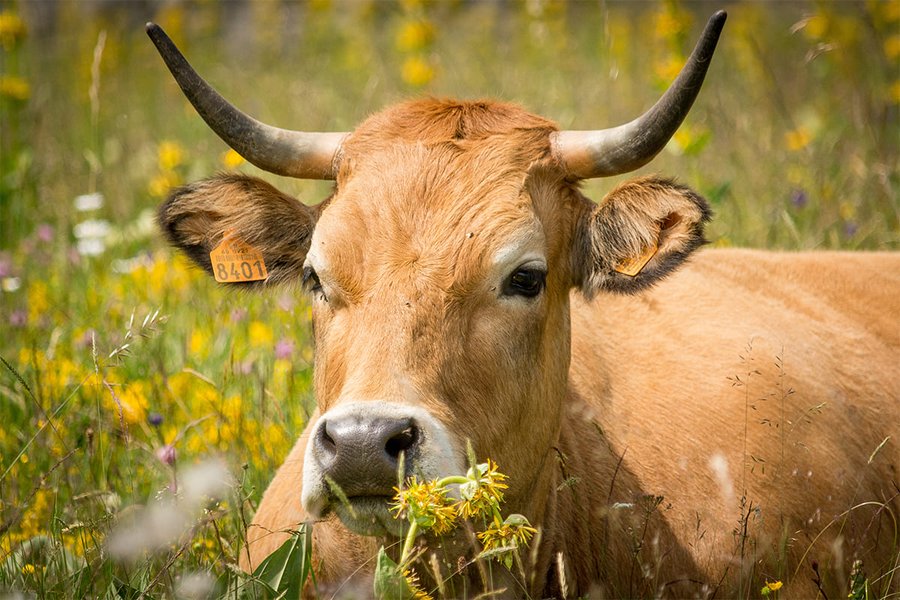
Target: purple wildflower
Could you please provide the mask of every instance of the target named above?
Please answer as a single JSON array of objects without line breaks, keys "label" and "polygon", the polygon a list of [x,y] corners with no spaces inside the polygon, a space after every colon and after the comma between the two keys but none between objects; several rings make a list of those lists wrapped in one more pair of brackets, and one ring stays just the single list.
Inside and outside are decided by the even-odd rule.
[{"label": "purple wildflower", "polygon": [[289,360],[293,354],[294,348],[294,342],[287,338],[283,338],[278,341],[275,347],[275,355],[276,359],[285,360]]},{"label": "purple wildflower", "polygon": [[148,416],[148,421],[152,426],[157,427],[161,425],[163,421],[163,417],[160,413],[154,412],[150,412]]},{"label": "purple wildflower", "polygon": [[27,322],[28,314],[26,311],[20,309],[12,312],[9,319],[9,322],[12,327],[21,327],[25,326]]},{"label": "purple wildflower", "polygon": [[859,226],[856,222],[850,221],[844,222],[844,235],[849,238],[854,236],[858,232]]},{"label": "purple wildflower", "polygon": [[807,205],[808,201],[808,197],[805,191],[801,189],[796,189],[792,191],[790,200],[793,206],[797,209],[802,209]]},{"label": "purple wildflower", "polygon": [[237,323],[243,320],[247,316],[248,312],[245,308],[240,307],[232,310],[230,316],[232,323]]},{"label": "purple wildflower", "polygon": [[49,243],[53,241],[54,237],[54,229],[51,225],[44,223],[37,226],[36,235],[39,240],[44,243]]},{"label": "purple wildflower", "polygon": [[161,447],[156,450],[156,457],[164,464],[170,466],[174,465],[176,461],[176,451],[174,445],[168,444]]}]

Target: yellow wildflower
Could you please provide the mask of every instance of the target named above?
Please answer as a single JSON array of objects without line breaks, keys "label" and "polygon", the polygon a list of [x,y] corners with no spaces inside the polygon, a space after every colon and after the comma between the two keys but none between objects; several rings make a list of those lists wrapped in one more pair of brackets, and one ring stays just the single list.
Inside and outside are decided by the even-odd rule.
[{"label": "yellow wildflower", "polygon": [[453,501],[446,497],[447,489],[438,485],[436,480],[419,483],[414,475],[408,482],[408,487],[404,489],[394,488],[396,492],[395,501],[390,508],[398,517],[404,514],[413,522],[423,529],[430,529],[437,535],[442,535],[451,531],[456,525],[456,511]]},{"label": "yellow wildflower", "polygon": [[234,169],[245,162],[245,160],[238,152],[233,149],[228,149],[221,157],[221,161],[224,166],[229,169]]},{"label": "yellow wildflower", "polygon": [[807,18],[802,26],[803,33],[810,39],[815,41],[820,40],[825,36],[829,28],[829,21],[826,15],[820,13]]},{"label": "yellow wildflower", "polygon": [[761,595],[766,596],[780,589],[783,585],[782,581],[777,581],[771,582],[766,581],[765,586],[761,590]]},{"label": "yellow wildflower", "polygon": [[432,600],[432,596],[430,595],[422,589],[418,576],[415,572],[410,569],[405,569],[402,574],[406,581],[410,591],[411,591],[413,600]]},{"label": "yellow wildflower", "polygon": [[889,90],[889,98],[896,104],[900,104],[900,80],[897,80],[890,85]]},{"label": "yellow wildflower", "polygon": [[108,409],[114,413],[114,421],[118,423],[122,422],[126,425],[132,425],[144,421],[146,417],[148,404],[144,382],[139,380],[133,382],[126,386],[113,386],[113,391],[106,396],[105,403]]},{"label": "yellow wildflower", "polygon": [[158,150],[158,161],[160,169],[164,171],[169,171],[174,169],[182,164],[184,160],[184,149],[176,142],[167,140],[160,143]]},{"label": "yellow wildflower", "polygon": [[665,9],[656,14],[654,22],[654,33],[658,39],[669,39],[684,34],[689,28],[691,24],[690,16],[687,12]]},{"label": "yellow wildflower", "polygon": [[35,565],[31,563],[27,563],[21,568],[21,572],[25,575],[30,575],[35,573],[36,569],[35,570]]},{"label": "yellow wildflower", "polygon": [[467,476],[469,482],[460,485],[460,494],[461,498],[458,508],[461,517],[466,518],[481,515],[487,517],[491,517],[495,511],[499,511],[499,505],[503,500],[503,492],[508,486],[504,483],[506,476],[498,471],[496,463],[489,459],[487,463],[483,463],[469,469]]},{"label": "yellow wildflower", "polygon": [[888,59],[897,59],[900,55],[900,34],[893,34],[884,43],[884,52]]},{"label": "yellow wildflower", "polygon": [[811,136],[809,130],[802,126],[784,134],[785,146],[792,151],[797,151],[806,147],[811,142]]},{"label": "yellow wildflower", "polygon": [[405,22],[398,32],[394,43],[399,51],[410,52],[421,50],[430,45],[434,39],[434,27],[426,21],[422,20],[414,20]]},{"label": "yellow wildflower", "polygon": [[524,516],[517,514],[512,514],[500,524],[496,519],[490,528],[477,534],[484,548],[484,552],[488,553],[508,568],[512,568],[513,553],[521,546],[527,546],[531,538],[536,531]]},{"label": "yellow wildflower", "polygon": [[12,49],[16,42],[25,36],[26,32],[26,28],[22,19],[16,14],[10,11],[2,11],[0,14],[0,44],[7,51]]},{"label": "yellow wildflower", "polygon": [[0,76],[0,97],[6,97],[13,100],[24,101],[30,97],[30,86],[26,80],[17,76],[5,76]]},{"label": "yellow wildflower", "polygon": [[172,188],[176,187],[182,183],[181,178],[174,171],[167,171],[161,173],[152,179],[148,186],[148,190],[151,195],[158,198],[166,196]]},{"label": "yellow wildflower", "polygon": [[406,59],[402,68],[402,78],[404,82],[413,87],[422,87],[431,82],[435,75],[435,69],[422,57],[414,56]]},{"label": "yellow wildflower", "polygon": [[839,206],[839,214],[842,220],[849,221],[853,219],[856,215],[856,207],[852,203],[848,202],[842,202]]},{"label": "yellow wildflower", "polygon": [[252,321],[249,326],[250,345],[257,348],[266,348],[271,347],[274,343],[274,334],[271,327],[265,323],[260,321]]},{"label": "yellow wildflower", "polygon": [[49,299],[49,292],[47,284],[43,281],[37,280],[32,283],[28,289],[28,317],[30,322],[33,322],[46,314],[50,306]]},{"label": "yellow wildflower", "polygon": [[654,64],[654,73],[660,82],[667,86],[677,77],[685,63],[682,58],[672,55]]},{"label": "yellow wildflower", "polygon": [[209,333],[200,328],[195,328],[191,333],[189,341],[189,353],[195,357],[206,357],[208,354],[208,349],[210,341],[210,337]]}]

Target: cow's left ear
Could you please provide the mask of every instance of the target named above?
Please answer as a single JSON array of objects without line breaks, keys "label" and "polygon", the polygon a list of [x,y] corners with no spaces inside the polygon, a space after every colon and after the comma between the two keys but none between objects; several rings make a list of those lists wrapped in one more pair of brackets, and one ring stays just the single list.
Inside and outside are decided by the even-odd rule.
[{"label": "cow's left ear", "polygon": [[[300,278],[318,213],[316,209],[308,207],[262,180],[237,174],[224,174],[184,186],[173,191],[158,213],[158,223],[172,245],[181,249],[192,261],[222,282],[243,284],[280,283]],[[214,269],[210,254],[224,250],[223,240],[230,244],[229,256],[235,257],[234,262],[218,261]]]},{"label": "cow's left ear", "polygon": [[581,290],[589,298],[602,290],[627,294],[637,292],[655,283],[681,265],[690,253],[704,243],[703,225],[712,216],[707,202],[695,192],[670,180],[654,177],[643,177],[624,182],[611,191],[597,207],[585,214],[580,224],[579,247],[576,251]]}]

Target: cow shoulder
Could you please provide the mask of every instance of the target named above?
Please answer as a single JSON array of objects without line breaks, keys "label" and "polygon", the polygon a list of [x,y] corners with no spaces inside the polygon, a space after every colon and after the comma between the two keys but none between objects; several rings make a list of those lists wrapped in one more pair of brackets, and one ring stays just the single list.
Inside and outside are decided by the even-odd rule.
[{"label": "cow shoulder", "polygon": [[212,274],[210,252],[220,244],[226,235],[237,238],[261,253],[268,272],[267,283],[279,283],[300,277],[318,212],[260,179],[236,174],[221,174],[214,177],[175,189],[160,209],[158,215],[159,225],[171,244],[181,249],[197,265]]},{"label": "cow shoulder", "polygon": [[621,293],[635,293],[655,283],[681,265],[692,252],[704,243],[703,227],[712,215],[707,202],[694,191],[671,180],[650,176],[628,180],[610,191],[600,204],[585,214],[581,221],[574,254],[582,292],[589,298],[601,291]]}]

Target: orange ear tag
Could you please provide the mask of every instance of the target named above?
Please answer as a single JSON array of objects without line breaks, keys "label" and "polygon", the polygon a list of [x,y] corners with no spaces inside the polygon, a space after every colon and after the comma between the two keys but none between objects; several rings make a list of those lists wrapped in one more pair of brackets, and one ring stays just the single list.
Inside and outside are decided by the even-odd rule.
[{"label": "orange ear tag", "polygon": [[626,259],[614,268],[614,271],[633,277],[640,273],[647,263],[654,257],[658,250],[658,247],[655,243],[648,248],[638,257]]},{"label": "orange ear tag", "polygon": [[219,245],[210,252],[210,257],[216,281],[222,283],[238,283],[268,279],[268,272],[261,252],[236,236],[234,230],[229,230],[224,233],[223,238]]}]

